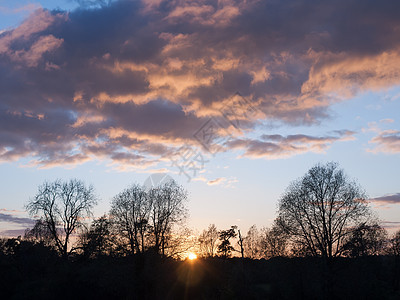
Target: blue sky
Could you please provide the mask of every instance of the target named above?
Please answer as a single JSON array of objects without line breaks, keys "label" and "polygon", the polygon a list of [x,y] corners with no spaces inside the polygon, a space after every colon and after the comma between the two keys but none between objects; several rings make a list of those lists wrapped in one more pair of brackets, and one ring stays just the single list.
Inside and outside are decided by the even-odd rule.
[{"label": "blue sky", "polygon": [[[226,1],[217,5],[209,0],[166,4],[162,1],[115,1],[109,5],[81,6],[75,1],[0,1],[0,74],[0,160],[0,218],[0,234],[10,235],[27,226],[23,206],[45,180],[78,178],[94,185],[101,200],[94,213],[98,216],[107,212],[111,198],[133,182],[143,183],[151,173],[167,172],[189,190],[189,227],[199,231],[214,222],[218,228],[227,228],[235,224],[246,230],[252,225],[269,226],[275,216],[277,201],[288,185],[318,162],[335,161],[364,187],[371,199],[371,206],[387,227],[399,227],[400,197],[398,169],[400,165],[400,49],[398,28],[400,19],[394,14],[396,3],[385,4],[341,1],[334,8],[328,4],[314,5],[305,0],[297,7],[284,4],[264,4],[258,1]],[[209,119],[224,120],[221,114],[236,98],[235,92],[240,93],[246,103],[256,109],[256,115],[242,117],[240,132],[228,125],[219,134],[226,143],[213,155],[204,150],[193,136]],[[170,157],[182,154],[182,146],[188,146],[209,161],[190,180],[171,164]],[[360,11],[369,12],[368,20]]]}]

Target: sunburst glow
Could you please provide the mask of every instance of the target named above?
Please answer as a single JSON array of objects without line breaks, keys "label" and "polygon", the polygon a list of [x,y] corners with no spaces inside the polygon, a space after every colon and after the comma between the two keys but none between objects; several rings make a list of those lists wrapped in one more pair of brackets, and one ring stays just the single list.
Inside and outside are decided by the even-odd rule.
[{"label": "sunburst glow", "polygon": [[194,253],[189,253],[188,255],[188,259],[191,260],[193,260],[197,259],[197,255]]}]

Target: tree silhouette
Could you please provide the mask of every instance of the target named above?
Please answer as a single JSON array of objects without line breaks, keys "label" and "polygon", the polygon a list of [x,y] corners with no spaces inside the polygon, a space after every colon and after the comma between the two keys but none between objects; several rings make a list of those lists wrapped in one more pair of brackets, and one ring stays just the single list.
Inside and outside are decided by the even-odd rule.
[{"label": "tree silhouette", "polygon": [[80,236],[81,249],[84,257],[89,258],[93,258],[101,256],[109,255],[113,255],[114,243],[112,234],[111,223],[110,221],[105,215],[93,221],[89,229]]},{"label": "tree silhouette", "polygon": [[347,256],[354,257],[376,255],[383,253],[387,236],[386,230],[377,224],[370,225],[363,223],[358,226],[354,229],[350,229],[351,233],[347,238],[347,240],[344,245],[345,253]]},{"label": "tree silhouette", "polygon": [[279,215],[277,221],[281,228],[290,235],[294,242],[300,245],[313,256],[322,256],[328,258],[334,257],[340,255],[344,250],[345,237],[350,234],[349,228],[355,228],[360,224],[365,223],[371,213],[365,199],[365,192],[354,181],[350,181],[336,163],[328,163],[324,165],[318,164],[310,169],[302,178],[290,184],[288,189],[279,202]]},{"label": "tree silhouette", "polygon": [[273,257],[281,257],[286,256],[287,246],[287,242],[288,238],[281,228],[275,224],[270,228],[263,228],[261,231],[261,251],[264,258],[269,259]]},{"label": "tree silhouette", "polygon": [[202,234],[198,237],[200,252],[201,254],[206,257],[212,257],[215,255],[217,248],[217,243],[219,235],[216,227],[215,224],[210,224],[207,230],[203,230]]},{"label": "tree silhouette", "polygon": [[152,208],[152,202],[144,188],[136,184],[134,184],[114,197],[112,201],[110,214],[113,222],[122,238],[128,240],[128,250],[131,254],[144,252],[148,247],[146,239],[146,235],[148,234],[150,213]]},{"label": "tree silhouette", "polygon": [[36,221],[34,227],[31,229],[27,229],[25,232],[24,236],[24,240],[33,241],[31,242],[38,243],[42,243],[43,245],[50,246],[54,246],[52,234],[47,225],[46,222],[41,219],[37,220]]},{"label": "tree silhouette", "polygon": [[153,245],[154,249],[160,254],[165,255],[168,245],[169,239],[173,226],[185,220],[187,215],[187,211],[185,205],[187,198],[187,191],[181,186],[174,181],[171,181],[150,189],[148,193],[148,196],[151,202],[151,213],[150,211],[151,228],[150,232],[152,236],[154,244]]},{"label": "tree silhouette", "polygon": [[400,231],[399,229],[390,240],[390,246],[389,253],[397,257],[400,257]]},{"label": "tree silhouette", "polygon": [[164,256],[168,247],[173,247],[177,249],[176,242],[172,232],[173,226],[185,220],[186,214],[185,203],[187,199],[187,192],[173,180],[166,183],[155,187],[147,191],[142,187],[136,184],[126,189],[113,198],[110,214],[113,222],[121,238],[127,241],[126,245],[130,254],[142,253],[151,248]]},{"label": "tree silhouette", "polygon": [[65,259],[72,250],[70,247],[70,240],[71,236],[78,228],[82,226],[82,220],[91,214],[91,210],[97,202],[92,186],[86,187],[82,180],[72,179],[63,183],[60,179],[50,183],[46,182],[38,188],[38,192],[34,198],[30,200],[26,207],[30,215],[35,217],[39,216],[46,226],[51,235],[56,248]]},{"label": "tree silhouette", "polygon": [[247,233],[244,245],[244,248],[246,257],[253,259],[257,259],[261,258],[261,246],[262,236],[261,236],[259,231],[256,226],[257,225],[252,225],[249,229]]},{"label": "tree silhouette", "polygon": [[246,238],[241,235],[241,232],[239,228],[238,231],[238,240],[237,242],[240,248],[241,258],[244,259],[244,242]]},{"label": "tree silhouette", "polygon": [[236,249],[231,245],[230,240],[231,238],[235,238],[237,235],[236,230],[236,226],[231,226],[231,228],[227,230],[221,230],[219,233],[219,237],[220,243],[218,246],[218,252],[221,256],[221,257],[226,259],[227,258],[231,256],[232,251]]}]

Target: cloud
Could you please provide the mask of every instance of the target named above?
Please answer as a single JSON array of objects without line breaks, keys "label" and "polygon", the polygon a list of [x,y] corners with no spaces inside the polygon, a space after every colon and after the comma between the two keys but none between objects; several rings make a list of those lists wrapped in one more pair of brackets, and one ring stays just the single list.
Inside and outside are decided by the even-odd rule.
[{"label": "cloud", "polygon": [[12,210],[4,208],[0,208],[0,212],[5,212],[18,213],[22,213],[26,211],[16,210]]},{"label": "cloud", "polygon": [[226,188],[232,188],[236,187],[233,185],[238,182],[237,178],[235,177],[228,177],[230,178],[222,177],[218,177],[218,178],[211,180],[202,180],[207,182],[207,185],[214,186],[218,185],[223,187]]},{"label": "cloud", "polygon": [[61,46],[62,39],[57,39],[51,34],[42,34],[48,27],[59,19],[65,19],[65,17],[61,14],[52,15],[51,13],[42,9],[37,9],[30,17],[17,28],[3,32],[0,37],[0,54],[14,62],[19,63],[24,63],[29,67],[36,66],[39,60],[45,52],[50,52]]},{"label": "cloud", "polygon": [[36,3],[31,3],[18,7],[14,8],[10,8],[2,6],[0,6],[0,13],[5,14],[18,14],[22,12],[32,12],[40,8],[40,5]]},{"label": "cloud", "polygon": [[217,178],[213,180],[210,180],[206,183],[209,185],[219,185],[224,183],[227,179],[223,177],[218,177],[220,178]]},{"label": "cloud", "polygon": [[354,136],[354,132],[346,130],[341,130],[333,133],[333,135],[319,136],[314,136],[299,134],[284,136],[278,134],[272,135],[263,135],[258,139],[234,139],[226,143],[226,148],[231,149],[240,150],[244,151],[242,156],[253,158],[261,158],[274,159],[292,156],[308,152],[323,153],[330,147],[332,143],[342,141],[347,141],[355,139]]},{"label": "cloud", "polygon": [[[81,1],[82,7],[70,12],[50,11],[39,8],[17,27],[0,33],[0,161],[8,161],[29,158],[29,165],[47,167],[68,164],[72,166],[94,159],[107,160],[114,166],[150,166],[184,144],[194,145],[193,135],[209,118],[218,114],[237,90],[260,112],[254,120],[248,120],[246,129],[252,130],[260,121],[279,121],[290,125],[317,124],[329,116],[329,105],[347,99],[362,91],[383,89],[400,83],[400,42],[398,38],[399,19],[396,13],[400,4],[394,1],[382,3],[358,0],[315,3],[311,1],[277,1],[235,0],[214,2],[210,0],[180,1]],[[322,152],[333,143],[351,137],[339,134],[317,137],[299,134],[275,140],[266,136],[257,140],[243,137],[232,142],[232,147],[240,147],[251,157],[285,157],[309,151]],[[385,150],[398,151],[396,143],[389,144],[388,138],[395,139],[397,132],[379,137],[385,140]]]},{"label": "cloud", "polygon": [[31,226],[34,224],[34,220],[33,220],[29,218],[18,217],[8,214],[0,213],[0,222],[14,223],[15,224],[27,226]]},{"label": "cloud", "polygon": [[391,194],[383,196],[370,199],[368,199],[374,203],[381,205],[390,204],[400,204],[400,193],[394,193],[396,194]]},{"label": "cloud", "polygon": [[386,229],[393,231],[391,232],[396,231],[400,229],[400,222],[392,221],[382,221],[382,227]]},{"label": "cloud", "polygon": [[368,149],[369,152],[378,153],[378,152],[382,152],[391,154],[395,154],[400,153],[400,131],[396,130],[385,130],[383,131],[382,131],[376,136],[369,141],[369,143],[374,144],[375,144],[375,147],[371,149]]}]

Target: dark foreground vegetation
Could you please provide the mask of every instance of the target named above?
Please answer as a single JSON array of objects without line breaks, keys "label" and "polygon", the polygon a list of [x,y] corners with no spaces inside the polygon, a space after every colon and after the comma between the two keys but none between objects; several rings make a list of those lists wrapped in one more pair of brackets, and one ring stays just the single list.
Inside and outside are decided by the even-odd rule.
[{"label": "dark foreground vegetation", "polygon": [[399,256],[377,256],[353,258],[336,258],[329,260],[314,257],[292,258],[274,258],[267,260],[256,260],[236,258],[213,258],[181,261],[148,252],[143,254],[116,258],[106,256],[90,259],[78,256],[66,260],[50,249],[40,244],[35,244],[28,241],[11,239],[3,240],[0,256],[0,287],[3,299],[400,299],[399,283],[400,263]]}]

